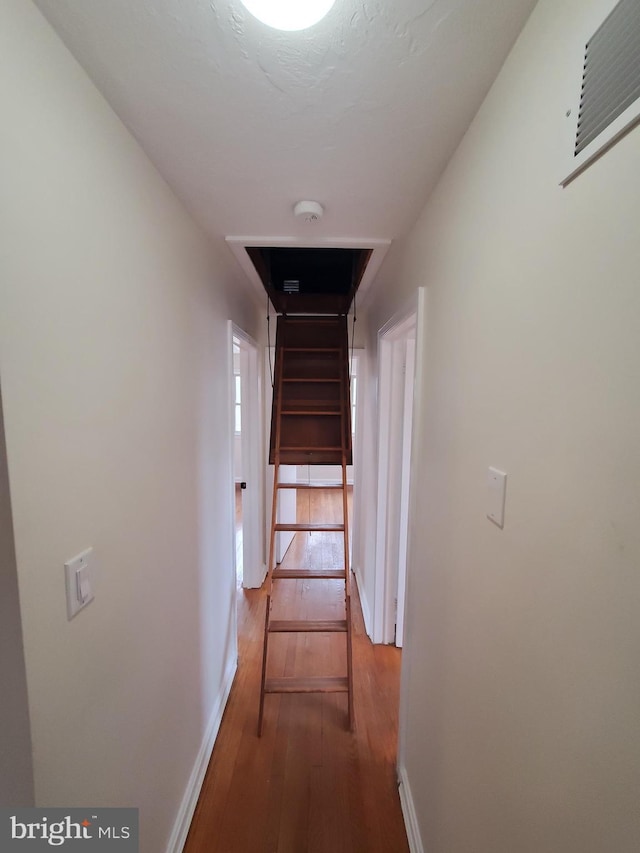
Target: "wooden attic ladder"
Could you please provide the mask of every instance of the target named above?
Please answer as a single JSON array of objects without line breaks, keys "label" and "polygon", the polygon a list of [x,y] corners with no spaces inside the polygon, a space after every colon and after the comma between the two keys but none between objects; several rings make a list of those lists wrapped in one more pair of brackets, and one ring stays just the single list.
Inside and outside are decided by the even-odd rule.
[{"label": "wooden attic ladder", "polygon": [[[270,450],[270,464],[275,465],[268,570],[266,584],[267,594],[258,731],[262,735],[265,695],[276,693],[347,693],[349,729],[354,728],[352,657],[352,635],[346,468],[352,460],[347,317],[343,316],[278,316]],[[322,634],[337,632],[343,634],[346,642],[346,672],[341,676],[272,677],[268,675],[268,654],[271,634],[298,633]],[[340,579],[344,584],[344,618],[331,620],[272,620],[272,605],[281,583],[298,579]],[[328,569],[283,569],[275,566],[275,542],[278,531],[341,533],[344,550],[343,567]],[[340,490],[342,494],[342,524],[319,522],[300,524],[278,524],[278,496],[283,489],[309,490],[314,489]],[[342,474],[340,483],[279,483],[279,466],[284,465],[340,465]]]}]

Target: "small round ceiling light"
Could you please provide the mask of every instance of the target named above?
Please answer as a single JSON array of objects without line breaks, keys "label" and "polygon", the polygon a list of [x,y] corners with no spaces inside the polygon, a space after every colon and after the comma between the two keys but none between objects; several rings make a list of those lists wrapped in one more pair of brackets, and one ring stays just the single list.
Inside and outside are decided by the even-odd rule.
[{"label": "small round ceiling light", "polygon": [[314,223],[319,221],[323,217],[324,209],[320,203],[313,201],[308,201],[304,200],[297,203],[294,207],[293,211],[296,218],[307,223]]},{"label": "small round ceiling light", "polygon": [[273,28],[286,31],[296,31],[308,28],[322,20],[334,5],[335,0],[240,0],[246,9],[256,18],[265,24]]}]

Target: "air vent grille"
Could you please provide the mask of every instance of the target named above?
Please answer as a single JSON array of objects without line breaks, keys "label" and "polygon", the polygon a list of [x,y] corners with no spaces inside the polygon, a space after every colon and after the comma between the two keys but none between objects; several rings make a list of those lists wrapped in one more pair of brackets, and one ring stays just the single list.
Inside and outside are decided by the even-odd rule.
[{"label": "air vent grille", "polygon": [[574,154],[578,155],[587,146],[640,96],[640,2],[636,0],[621,0],[586,45],[584,69],[577,134]]}]

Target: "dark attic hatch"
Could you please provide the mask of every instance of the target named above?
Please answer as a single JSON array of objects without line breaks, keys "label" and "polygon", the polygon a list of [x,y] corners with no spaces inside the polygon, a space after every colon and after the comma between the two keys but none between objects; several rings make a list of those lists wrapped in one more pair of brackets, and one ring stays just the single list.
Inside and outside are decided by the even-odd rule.
[{"label": "dark attic hatch", "polygon": [[330,315],[347,314],[372,253],[370,249],[247,247],[246,250],[276,311],[281,314],[319,314]]}]

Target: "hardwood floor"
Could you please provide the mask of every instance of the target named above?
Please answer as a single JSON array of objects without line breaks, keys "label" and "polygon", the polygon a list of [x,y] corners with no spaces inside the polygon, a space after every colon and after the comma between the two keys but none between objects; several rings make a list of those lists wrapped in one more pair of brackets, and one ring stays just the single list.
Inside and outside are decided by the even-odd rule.
[{"label": "hardwood floor", "polygon": [[[372,645],[366,637],[355,582],[353,588],[356,732],[347,731],[347,702],[345,694],[267,695],[263,738],[256,737],[262,641],[266,596],[262,590],[238,590],[239,653],[238,670],[186,844],[184,853],[404,853],[408,848],[400,807],[395,771],[400,660],[399,649]],[[316,674],[340,675],[344,670],[344,636],[287,634],[276,637],[270,651],[269,670],[273,675]],[[339,618],[343,610],[343,583],[333,580],[286,580],[276,581],[277,618]],[[281,567],[339,568],[342,558],[338,535],[297,533]],[[337,507],[310,505],[308,510],[323,521],[331,521]],[[305,520],[303,501],[298,510]]]}]

